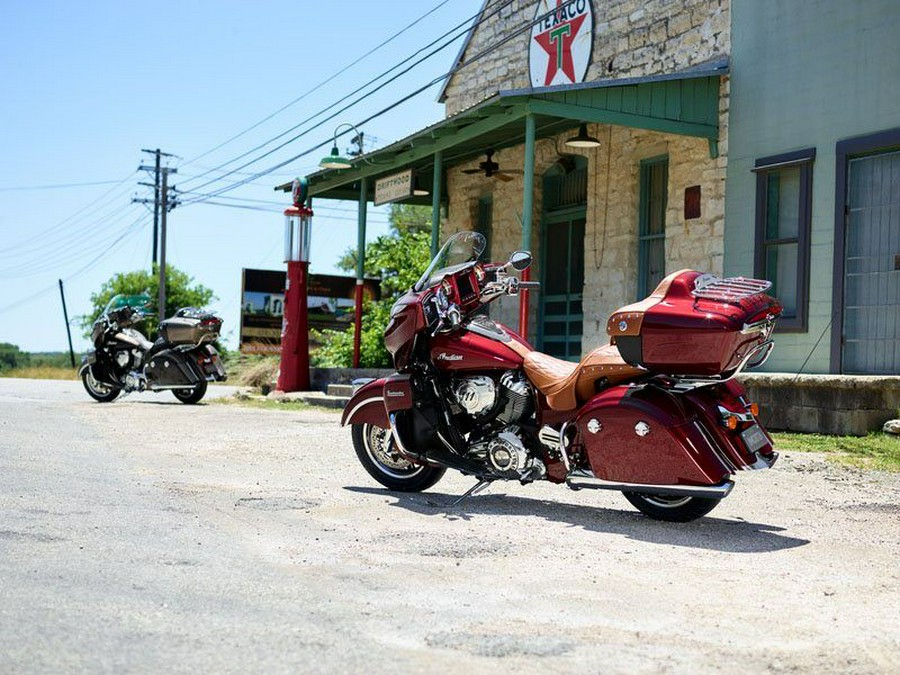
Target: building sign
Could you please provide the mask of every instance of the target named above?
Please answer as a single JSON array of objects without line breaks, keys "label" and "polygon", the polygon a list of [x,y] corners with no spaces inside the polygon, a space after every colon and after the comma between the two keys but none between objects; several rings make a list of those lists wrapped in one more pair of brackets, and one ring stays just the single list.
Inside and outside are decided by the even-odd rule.
[{"label": "building sign", "polygon": [[376,180],[375,187],[374,205],[380,205],[409,198],[413,195],[413,178],[412,169]]},{"label": "building sign", "polygon": [[529,58],[530,78],[533,87],[542,87],[583,82],[590,60],[593,41],[593,12],[590,0],[539,0],[535,17],[536,22],[531,33]]},{"label": "building sign", "polygon": [[[280,354],[286,277],[286,271],[244,269],[242,275],[242,297],[240,335],[240,352]],[[310,329],[344,331],[353,320],[355,307],[354,302],[355,278],[338,276],[313,274],[308,277],[308,319]],[[380,299],[380,282],[376,279],[366,279],[364,285],[364,295],[371,299]],[[310,338],[310,348],[318,345]]]}]

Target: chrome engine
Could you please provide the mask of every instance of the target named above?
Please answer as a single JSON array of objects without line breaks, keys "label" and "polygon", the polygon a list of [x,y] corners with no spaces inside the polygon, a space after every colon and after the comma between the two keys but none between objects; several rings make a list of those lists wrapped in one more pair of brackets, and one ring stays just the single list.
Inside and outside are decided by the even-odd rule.
[{"label": "chrome engine", "polygon": [[496,379],[486,375],[473,375],[457,378],[451,385],[451,400],[466,413],[472,416],[479,426],[473,434],[467,456],[485,462],[495,474],[511,479],[532,480],[543,478],[546,474],[545,464],[527,449],[520,435],[518,425],[534,413],[535,405],[532,391],[523,374],[509,369]]},{"label": "chrome engine", "polygon": [[475,375],[460,377],[454,381],[451,388],[453,401],[465,411],[483,423],[495,420],[504,425],[517,424],[534,411],[534,404],[531,390],[523,374],[510,370],[503,373],[498,382],[492,377],[485,375]]}]

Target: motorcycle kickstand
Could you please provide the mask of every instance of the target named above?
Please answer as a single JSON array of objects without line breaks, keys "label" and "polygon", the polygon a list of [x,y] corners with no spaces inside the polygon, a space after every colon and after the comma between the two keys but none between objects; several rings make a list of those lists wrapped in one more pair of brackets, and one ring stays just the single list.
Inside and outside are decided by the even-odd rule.
[{"label": "motorcycle kickstand", "polygon": [[450,508],[455,507],[469,497],[479,493],[488,487],[492,481],[488,479],[482,479],[457,499],[450,505]]}]

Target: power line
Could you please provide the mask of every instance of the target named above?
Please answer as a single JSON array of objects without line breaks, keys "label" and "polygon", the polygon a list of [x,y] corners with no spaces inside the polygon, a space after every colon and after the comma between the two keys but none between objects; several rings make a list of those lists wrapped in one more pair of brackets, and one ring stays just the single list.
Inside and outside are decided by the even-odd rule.
[{"label": "power line", "polygon": [[[494,43],[471,58],[461,62],[449,71],[433,79],[428,83],[379,111],[359,122],[355,126],[360,127],[415,97],[432,86],[484,57],[525,32],[538,23],[559,11],[562,7],[557,7],[552,10],[525,22],[517,29],[499,41]],[[251,182],[318,150],[330,143],[332,139],[327,139],[290,158],[279,163],[268,169],[258,172],[254,176],[234,183],[206,194],[206,198],[213,198]],[[274,152],[337,116],[353,105],[351,104],[293,138],[239,168],[243,168]],[[193,200],[185,201],[186,205],[202,201],[203,198],[199,197]],[[578,0],[568,0],[561,6],[564,7]],[[484,21],[492,15],[485,15],[478,24]]]},{"label": "power line", "polygon": [[121,182],[117,180],[107,180],[105,181],[100,181],[73,183],[34,185],[30,186],[22,186],[4,187],[0,188],[0,192],[17,191],[30,191],[68,188],[93,186],[113,184],[117,184]]},{"label": "power line", "polygon": [[402,35],[449,2],[449,0],[444,0],[409,24],[332,75],[264,118],[242,131],[203,153],[185,162],[182,166],[187,166],[219,149],[243,136],[297,103],[303,100],[310,95],[335,79],[363,60]]},{"label": "power line", "polygon": [[[137,172],[137,170],[124,178],[114,186],[86,205],[77,211],[71,214],[46,230],[11,246],[0,248],[0,254],[13,250],[19,249],[23,246],[32,242],[47,238],[64,225],[83,213],[112,193],[117,191],[120,186],[130,180]],[[100,210],[117,198],[117,196],[107,202],[102,206],[99,207],[93,212],[83,215],[79,220],[87,217],[93,213]]]},{"label": "power line", "polygon": [[[68,282],[84,273],[90,269],[104,256],[110,252],[120,243],[130,235],[132,236],[140,231],[140,227],[146,224],[146,220],[149,216],[145,214],[135,222],[103,251],[81,268],[63,279],[64,282]],[[57,282],[50,286],[2,307],[0,307],[0,315],[30,302],[40,297],[57,288]],[[139,223],[142,218],[144,223]],[[137,229],[129,229],[133,227]]]},{"label": "power line", "polygon": [[[313,120],[385,77],[448,36],[466,28],[438,47],[330,116],[252,160],[243,164],[236,169],[225,172],[220,178],[209,180],[193,189],[199,190],[259,161],[314,130],[371,96],[449,46],[470,30],[467,26],[473,19],[477,19],[479,15],[477,14],[467,19],[379,75],[371,79],[356,89],[290,128],[259,145],[241,154],[186,182],[204,177],[213,171],[217,171],[263,148]],[[479,20],[476,25],[480,24],[498,13],[514,0],[505,0],[502,4]]]}]

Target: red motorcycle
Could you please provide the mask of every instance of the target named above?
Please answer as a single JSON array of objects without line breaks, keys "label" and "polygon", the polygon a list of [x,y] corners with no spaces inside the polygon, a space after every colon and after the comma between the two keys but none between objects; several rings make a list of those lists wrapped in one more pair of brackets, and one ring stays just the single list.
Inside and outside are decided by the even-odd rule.
[{"label": "red motorcycle", "polygon": [[617,309],[606,325],[611,342],[587,354],[578,364],[537,352],[520,335],[486,317],[481,309],[496,298],[540,285],[520,280],[511,273],[529,268],[532,255],[517,250],[507,263],[478,263],[486,241],[479,233],[461,232],[450,238],[414,287],[394,304],[384,340],[398,373],[366,383],[356,391],[343,412],[342,424],[351,423],[353,443],[360,462],[374,479],[391,490],[420,491],[433,486],[449,467],[479,480],[458,502],[496,480],[549,481],[575,489],[590,488],[620,491],[638,510],[655,519],[684,523],[707,514],[731,491],[736,471],[770,468],[777,458],[772,439],[757,419],[758,409],[733,378],[745,369],[763,364],[772,349],[771,333],[782,308],[776,299],[765,294],[770,282],[737,277],[726,279],[685,269],[667,276],[646,300]]}]

